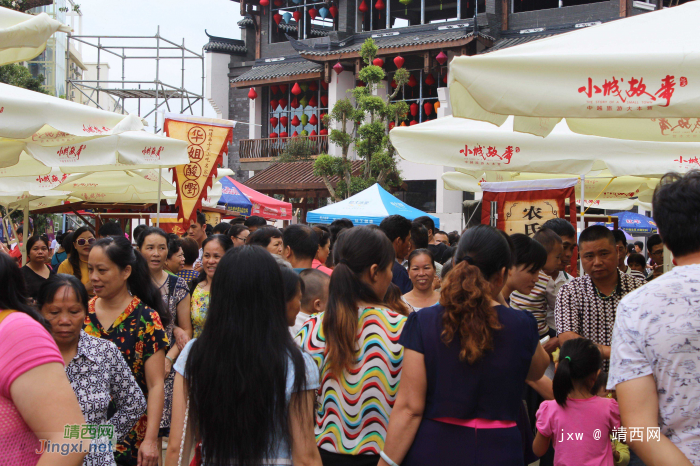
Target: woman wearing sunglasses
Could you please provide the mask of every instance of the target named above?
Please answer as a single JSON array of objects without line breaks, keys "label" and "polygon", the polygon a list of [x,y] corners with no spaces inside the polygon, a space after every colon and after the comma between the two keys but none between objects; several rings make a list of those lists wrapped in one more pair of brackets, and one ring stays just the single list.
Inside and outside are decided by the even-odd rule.
[{"label": "woman wearing sunglasses", "polygon": [[90,282],[87,264],[90,250],[95,240],[94,232],[89,226],[82,226],[73,233],[73,249],[68,258],[61,263],[57,271],[59,274],[63,273],[72,275],[79,279],[85,286],[89,295],[91,298],[94,294],[91,282]]}]

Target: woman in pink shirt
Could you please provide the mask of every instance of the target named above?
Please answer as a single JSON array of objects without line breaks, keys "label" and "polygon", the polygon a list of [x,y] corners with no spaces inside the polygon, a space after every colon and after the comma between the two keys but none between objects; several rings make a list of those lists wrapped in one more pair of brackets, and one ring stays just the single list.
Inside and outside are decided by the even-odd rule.
[{"label": "woman in pink shirt", "polygon": [[553,389],[555,400],[543,401],[537,413],[537,434],[533,444],[533,450],[536,455],[543,457],[552,441],[555,451],[554,466],[572,465],[581,466],[613,466],[614,462],[610,436],[613,429],[620,426],[620,415],[617,400],[597,396],[594,389],[602,363],[602,356],[597,346],[591,340],[580,338],[567,341],[561,348],[558,365],[553,380]]},{"label": "woman in pink shirt", "polygon": [[[87,451],[87,445],[84,453],[70,453],[70,448],[79,440],[64,439],[66,425],[81,425],[85,423],[79,404],[64,372],[63,359],[52,337],[44,326],[43,319],[27,305],[26,288],[20,269],[9,255],[0,252],[0,463],[15,466],[76,466],[81,464]],[[52,443],[69,450],[67,454],[45,451]]]},{"label": "woman in pink shirt", "polygon": [[313,261],[312,262],[312,268],[323,272],[330,276],[332,274],[333,270],[325,266],[328,257],[330,252],[330,233],[327,227],[323,226],[316,226],[312,228],[318,236],[319,240],[319,248]]}]

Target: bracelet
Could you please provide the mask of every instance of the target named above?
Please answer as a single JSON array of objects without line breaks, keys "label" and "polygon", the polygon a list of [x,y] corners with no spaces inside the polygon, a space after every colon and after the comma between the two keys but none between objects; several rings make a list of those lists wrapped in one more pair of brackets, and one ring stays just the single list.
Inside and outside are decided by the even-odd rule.
[{"label": "bracelet", "polygon": [[391,466],[399,466],[399,465],[389,458],[383,450],[379,453],[382,459]]},{"label": "bracelet", "polygon": [[170,360],[171,365],[174,365],[174,361],[170,356],[166,355],[165,357],[169,362]]}]

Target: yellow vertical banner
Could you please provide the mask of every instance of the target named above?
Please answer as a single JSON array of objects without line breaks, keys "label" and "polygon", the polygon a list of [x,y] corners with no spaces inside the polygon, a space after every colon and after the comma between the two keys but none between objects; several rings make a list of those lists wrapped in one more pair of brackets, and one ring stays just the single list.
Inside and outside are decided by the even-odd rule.
[{"label": "yellow vertical banner", "polygon": [[208,119],[202,119],[202,123],[195,118],[185,117],[181,120],[169,115],[165,120],[164,130],[168,137],[182,140],[188,143],[188,152],[190,163],[185,165],[179,165],[174,168],[174,179],[177,192],[177,198],[178,216],[184,220],[184,225],[188,226],[196,211],[201,208],[202,199],[206,197],[206,192],[211,186],[223,159],[223,155],[228,152],[228,145],[232,140],[233,122],[225,122],[226,125],[207,124]]}]

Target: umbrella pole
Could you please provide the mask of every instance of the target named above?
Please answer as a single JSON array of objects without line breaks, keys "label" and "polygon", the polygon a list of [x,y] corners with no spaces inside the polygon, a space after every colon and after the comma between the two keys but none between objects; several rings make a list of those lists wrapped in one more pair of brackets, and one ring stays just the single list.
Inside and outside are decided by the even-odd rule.
[{"label": "umbrella pole", "polygon": [[22,258],[22,264],[27,264],[27,257],[26,244],[29,237],[28,233],[29,229],[29,199],[27,198],[24,203],[23,211],[23,229],[22,227],[23,235],[23,241],[21,246]]},{"label": "umbrella pole", "polygon": [[[580,210],[581,214],[581,220],[580,231],[582,232],[585,228],[585,222],[584,218],[585,214],[585,175],[581,175],[581,206]],[[584,275],[582,264],[581,260],[580,272],[580,276]]]},{"label": "umbrella pole", "polygon": [[156,227],[160,228],[159,227],[160,219],[161,200],[162,194],[161,189],[162,177],[161,168],[159,165],[158,170],[158,193],[157,212]]}]

